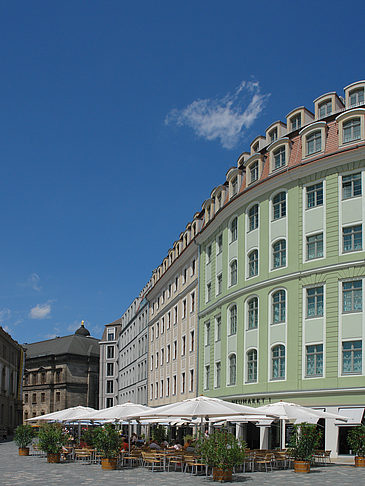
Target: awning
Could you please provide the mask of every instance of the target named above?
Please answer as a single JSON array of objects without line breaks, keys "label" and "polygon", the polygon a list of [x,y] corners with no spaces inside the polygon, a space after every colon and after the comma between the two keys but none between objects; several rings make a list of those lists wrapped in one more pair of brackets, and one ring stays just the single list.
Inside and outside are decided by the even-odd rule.
[{"label": "awning", "polygon": [[359,407],[355,408],[339,408],[338,410],[338,414],[348,417],[348,419],[347,423],[343,423],[343,422],[337,420],[335,421],[335,425],[340,426],[346,426],[361,425],[363,416],[364,414],[364,407]]}]

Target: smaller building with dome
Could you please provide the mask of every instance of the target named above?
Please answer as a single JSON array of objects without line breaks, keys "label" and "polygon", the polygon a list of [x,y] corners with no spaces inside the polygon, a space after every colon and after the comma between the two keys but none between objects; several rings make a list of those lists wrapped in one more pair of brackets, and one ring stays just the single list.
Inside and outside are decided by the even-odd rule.
[{"label": "smaller building with dome", "polygon": [[59,337],[30,344],[23,344],[26,351],[25,367],[23,382],[23,419],[26,419],[71,407],[80,405],[98,408],[99,343],[98,339],[92,337],[82,321],[80,327],[71,335]]}]

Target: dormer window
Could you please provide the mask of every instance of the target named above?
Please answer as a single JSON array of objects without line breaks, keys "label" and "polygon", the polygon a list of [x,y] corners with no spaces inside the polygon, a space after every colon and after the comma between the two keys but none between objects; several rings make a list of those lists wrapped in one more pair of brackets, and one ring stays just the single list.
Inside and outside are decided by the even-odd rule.
[{"label": "dormer window", "polygon": [[365,129],[364,125],[365,119],[365,108],[358,108],[352,110],[346,111],[337,116],[336,120],[338,124],[339,146],[340,146],[361,140],[365,140]]},{"label": "dormer window", "polygon": [[291,118],[290,121],[291,131],[293,131],[301,128],[302,123],[301,122],[301,114],[299,113]]},{"label": "dormer window", "polygon": [[354,141],[362,139],[361,138],[361,121],[359,117],[357,117],[349,120],[343,123],[343,143],[346,143]]},{"label": "dormer window", "polygon": [[278,138],[278,132],[277,128],[272,129],[269,133],[270,139],[270,141],[271,143],[276,141]]},{"label": "dormer window", "polygon": [[364,88],[362,87],[363,88],[358,88],[353,90],[349,92],[349,107],[353,107],[364,103]]},{"label": "dormer window", "polygon": [[319,118],[322,118],[328,116],[332,113],[332,100],[330,99],[331,100],[326,100],[319,104]]},{"label": "dormer window", "polygon": [[322,142],[321,131],[317,131],[313,132],[306,137],[306,154],[309,155],[316,153],[321,151],[322,147]]},{"label": "dormer window", "polygon": [[255,153],[257,153],[259,149],[259,142],[257,142],[253,147],[254,154]]},{"label": "dormer window", "polygon": [[250,183],[252,183],[258,180],[259,176],[259,165],[258,160],[251,165],[249,169],[250,171]]},{"label": "dormer window", "polygon": [[286,150],[285,146],[282,146],[273,152],[274,164],[273,170],[276,170],[286,165]]},{"label": "dormer window", "polygon": [[220,192],[216,197],[216,203],[215,201],[216,207],[216,211],[218,211],[221,207],[222,196]]},{"label": "dormer window", "polygon": [[235,196],[238,192],[238,181],[237,177],[234,177],[231,182],[231,197]]}]

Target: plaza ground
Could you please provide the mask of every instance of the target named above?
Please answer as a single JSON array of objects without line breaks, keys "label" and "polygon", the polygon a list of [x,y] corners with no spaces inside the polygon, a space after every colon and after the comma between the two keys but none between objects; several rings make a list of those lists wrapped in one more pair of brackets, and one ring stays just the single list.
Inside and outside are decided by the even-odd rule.
[{"label": "plaza ground", "polygon": [[[122,485],[131,486],[169,486],[183,482],[184,486],[212,486],[220,483],[214,483],[211,478],[203,476],[193,476],[189,473],[173,472],[152,472],[142,467],[134,468],[125,468],[114,471],[102,471],[100,465],[92,465],[81,463],[48,464],[45,457],[34,456],[22,457],[18,456],[17,446],[12,442],[2,442],[0,446],[0,486],[51,486],[55,485],[80,486],[118,486]],[[326,466],[313,468],[310,474],[304,475],[299,475],[290,470],[284,470],[265,472],[251,472],[235,474],[233,483],[251,486],[311,486],[315,484],[323,486],[359,486],[365,484],[365,468],[356,468],[349,464],[334,464]]]}]

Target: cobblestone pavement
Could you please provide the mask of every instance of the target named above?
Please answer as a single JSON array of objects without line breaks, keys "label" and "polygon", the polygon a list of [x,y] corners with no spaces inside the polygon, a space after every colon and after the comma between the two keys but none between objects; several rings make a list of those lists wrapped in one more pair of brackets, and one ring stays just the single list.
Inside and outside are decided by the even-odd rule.
[{"label": "cobblestone pavement", "polygon": [[[135,468],[125,468],[115,471],[102,471],[100,465],[93,465],[78,463],[47,464],[45,457],[34,456],[22,457],[18,456],[17,446],[12,442],[0,443],[0,486],[58,486],[125,486],[169,486],[183,482],[184,486],[212,486],[220,483],[213,483],[211,478],[203,476],[193,476],[189,473],[173,472],[152,472],[141,467]],[[290,470],[263,472],[251,472],[235,474],[232,482],[248,486],[314,486],[365,486],[365,469],[356,468],[350,465],[331,465],[323,467],[315,467],[308,475],[299,475]]]}]

